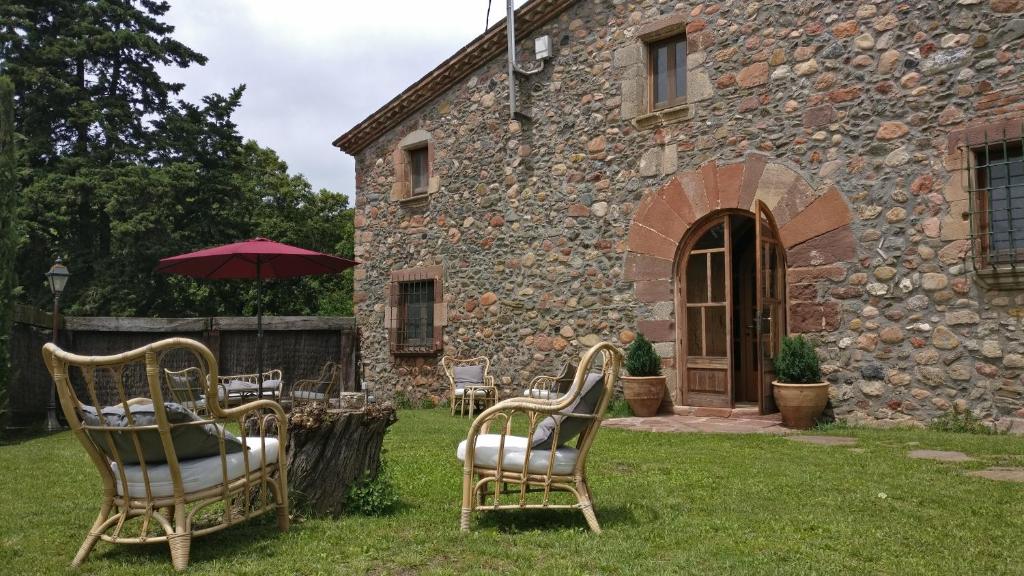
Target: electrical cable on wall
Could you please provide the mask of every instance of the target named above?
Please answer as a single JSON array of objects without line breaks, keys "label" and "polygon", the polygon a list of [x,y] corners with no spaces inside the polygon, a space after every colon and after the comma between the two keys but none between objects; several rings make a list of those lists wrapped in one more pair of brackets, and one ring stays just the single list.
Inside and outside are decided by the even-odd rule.
[{"label": "electrical cable on wall", "polygon": [[492,0],[488,0],[485,24],[485,33],[489,26],[489,17],[491,9],[491,4]]}]

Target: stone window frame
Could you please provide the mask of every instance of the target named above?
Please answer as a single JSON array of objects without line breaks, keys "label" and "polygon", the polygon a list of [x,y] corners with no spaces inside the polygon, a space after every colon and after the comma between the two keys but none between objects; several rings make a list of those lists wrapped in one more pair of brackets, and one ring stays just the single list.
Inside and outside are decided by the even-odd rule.
[{"label": "stone window frame", "polygon": [[[390,275],[390,281],[388,285],[388,301],[385,310],[384,324],[388,332],[389,348],[392,355],[399,356],[435,356],[443,350],[443,330],[447,323],[447,309],[444,302],[443,291],[444,267],[439,265],[393,270]],[[433,289],[432,336],[430,343],[425,346],[407,346],[401,340],[401,325],[405,316],[401,295],[403,284],[424,281],[432,282]]]},{"label": "stone window frame", "polygon": [[[644,78],[642,113],[633,119],[633,124],[640,129],[649,129],[691,119],[694,115],[694,102],[689,95],[690,77],[689,55],[694,51],[686,29],[689,18],[683,14],[674,14],[659,19],[642,26],[635,34],[639,53],[640,65]],[[651,49],[658,44],[675,37],[680,37],[685,46],[685,54],[688,63],[684,65],[687,76],[683,86],[687,91],[687,97],[656,109],[653,99],[654,88],[653,84],[654,76],[652,69]]]},{"label": "stone window frame", "polygon": [[[439,189],[440,181],[434,170],[435,150],[433,139],[430,133],[422,129],[418,129],[403,137],[396,146],[393,153],[394,181],[390,197],[391,201],[406,202],[418,202],[426,199]],[[412,153],[426,149],[427,175],[427,185],[425,189],[414,190],[412,186]]]},{"label": "stone window frame", "polygon": [[[959,217],[968,222],[969,230],[967,236],[970,242],[969,256],[972,260],[973,270],[981,285],[995,289],[1011,289],[1024,287],[1024,249],[994,261],[990,256],[989,241],[992,233],[988,225],[989,200],[987,182],[989,165],[986,160],[978,161],[992,149],[1002,149],[1004,155],[1009,150],[1024,150],[1024,117],[1010,117],[982,121],[949,134],[947,152],[949,156],[948,169],[960,171],[959,183],[954,179],[952,188],[958,188],[963,197],[946,198],[951,203],[950,218],[955,219],[959,207]],[[1018,207],[1009,209],[1024,209],[1024,196],[1020,196]]]}]

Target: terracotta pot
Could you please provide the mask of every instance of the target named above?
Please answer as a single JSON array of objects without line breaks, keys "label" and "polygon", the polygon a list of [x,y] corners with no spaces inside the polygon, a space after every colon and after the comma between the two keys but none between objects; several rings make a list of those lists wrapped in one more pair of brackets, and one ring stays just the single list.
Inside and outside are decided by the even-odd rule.
[{"label": "terracotta pot", "polygon": [[663,376],[639,377],[623,376],[623,394],[634,415],[642,417],[648,417],[656,415],[664,394],[666,378]]},{"label": "terracotta pot", "polygon": [[821,415],[829,399],[829,383],[800,384],[784,383],[773,381],[773,395],[782,415],[783,425],[790,428],[805,429],[813,427],[817,418]]}]

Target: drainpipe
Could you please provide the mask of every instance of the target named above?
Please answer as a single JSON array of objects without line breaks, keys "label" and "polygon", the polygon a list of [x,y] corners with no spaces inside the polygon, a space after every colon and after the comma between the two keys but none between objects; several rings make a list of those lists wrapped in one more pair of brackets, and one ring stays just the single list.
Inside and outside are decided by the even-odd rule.
[{"label": "drainpipe", "polygon": [[507,0],[506,5],[507,10],[506,25],[508,48],[508,73],[509,95],[510,118],[515,119],[517,115],[516,78],[515,74],[532,75],[541,72],[544,68],[544,61],[540,59],[540,66],[532,70],[527,70],[522,68],[517,64],[516,59],[515,22],[513,0]]}]

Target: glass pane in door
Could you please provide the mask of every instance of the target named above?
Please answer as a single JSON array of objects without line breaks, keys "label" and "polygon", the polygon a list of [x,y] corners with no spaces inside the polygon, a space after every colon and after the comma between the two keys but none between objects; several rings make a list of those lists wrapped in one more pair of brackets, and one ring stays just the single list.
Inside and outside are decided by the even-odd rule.
[{"label": "glass pane in door", "polygon": [[705,303],[708,302],[707,261],[707,254],[690,255],[687,262],[686,277],[686,282],[687,304]]},{"label": "glass pane in door", "polygon": [[705,308],[705,334],[707,349],[706,356],[713,357],[726,357],[728,352],[727,327],[726,328],[727,309],[725,305],[720,306],[709,306]]},{"label": "glass pane in door", "polygon": [[691,356],[703,356],[703,336],[702,307],[688,307],[686,311],[687,317],[687,354]]}]

